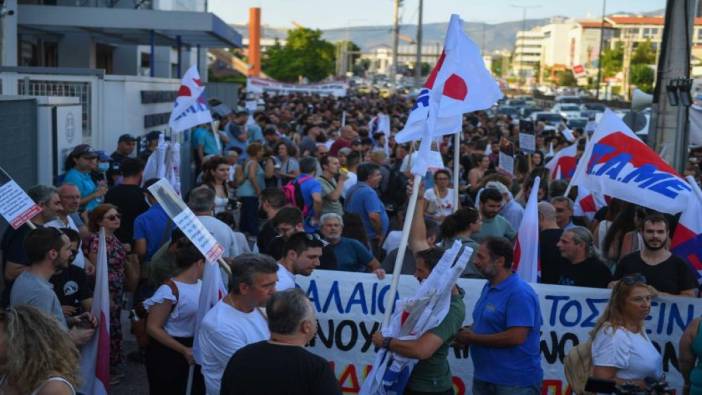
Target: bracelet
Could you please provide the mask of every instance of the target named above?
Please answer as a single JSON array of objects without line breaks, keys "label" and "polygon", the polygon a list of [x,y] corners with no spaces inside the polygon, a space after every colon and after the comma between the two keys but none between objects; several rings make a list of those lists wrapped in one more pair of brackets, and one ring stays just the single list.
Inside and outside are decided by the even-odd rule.
[{"label": "bracelet", "polygon": [[387,337],[383,339],[382,349],[383,348],[390,350],[390,342],[394,339],[391,337]]}]

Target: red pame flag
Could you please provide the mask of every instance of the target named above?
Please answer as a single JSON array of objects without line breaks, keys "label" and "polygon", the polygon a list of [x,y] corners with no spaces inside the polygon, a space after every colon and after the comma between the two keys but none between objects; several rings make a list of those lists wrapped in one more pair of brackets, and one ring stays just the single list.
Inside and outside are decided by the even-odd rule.
[{"label": "red pame flag", "polygon": [[577,163],[577,144],[573,144],[560,150],[556,154],[545,166],[549,170],[552,180],[561,179],[570,179],[573,175],[575,171]]},{"label": "red pame flag", "polygon": [[686,260],[696,274],[699,283],[702,284],[702,193],[699,188],[693,180],[689,180],[691,185],[696,192],[694,198],[691,198],[687,208],[683,212],[674,233],[671,246],[674,254]]},{"label": "red pame flag", "polygon": [[[523,218],[519,228],[514,250],[514,272],[518,274],[524,281],[537,283],[540,269],[538,245],[539,246],[538,202],[538,192],[539,188],[531,188],[530,196],[527,202]],[[535,178],[533,185],[539,185],[540,181],[540,177]]]},{"label": "red pame flag", "polygon": [[91,311],[98,321],[98,326],[92,339],[81,348],[80,370],[83,382],[80,392],[85,394],[104,395],[108,394],[110,377],[109,369],[110,353],[110,336],[109,332],[110,324],[109,305],[110,307],[108,276],[107,251],[104,228],[101,227],[97,254],[95,286]]}]

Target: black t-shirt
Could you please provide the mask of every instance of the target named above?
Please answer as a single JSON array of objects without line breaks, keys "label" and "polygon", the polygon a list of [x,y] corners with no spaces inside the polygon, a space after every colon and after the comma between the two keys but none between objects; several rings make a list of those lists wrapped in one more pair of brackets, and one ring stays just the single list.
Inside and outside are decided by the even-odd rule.
[{"label": "black t-shirt", "polygon": [[657,289],[658,291],[676,295],[685,290],[696,289],[698,285],[695,274],[690,267],[679,257],[672,255],[664,261],[656,265],[650,265],[644,262],[640,255],[640,251],[636,251],[623,257],[617,265],[614,277],[617,281],[625,276],[636,273],[639,273],[646,277],[647,283]]},{"label": "black t-shirt", "polygon": [[260,253],[270,255],[268,248],[270,241],[274,239],[277,235],[277,233],[273,227],[272,220],[268,220],[262,226],[257,237],[257,245]]},{"label": "black t-shirt", "polygon": [[137,185],[125,185],[121,184],[112,188],[105,194],[105,203],[109,203],[118,207],[119,211],[122,215],[120,227],[115,232],[115,236],[123,243],[132,243],[133,239],[133,228],[136,217],[145,212],[149,207],[145,200],[143,189]]},{"label": "black t-shirt", "polygon": [[[4,273],[8,261],[19,264],[25,265],[29,265],[29,261],[24,246],[24,241],[27,236],[32,230],[27,224],[23,224],[19,229],[15,230],[14,228],[8,227],[3,236],[0,245],[2,252],[2,269]],[[10,293],[13,281],[5,279],[5,286],[1,295],[0,305],[3,307],[9,306]],[[38,228],[42,225],[36,225]]]},{"label": "black t-shirt", "polygon": [[340,387],[328,362],[322,358],[300,347],[270,344],[267,340],[245,346],[235,353],[228,363],[222,377],[220,395],[266,395],[270,394],[283,395],[330,395],[341,394]]},{"label": "black t-shirt", "polygon": [[545,229],[540,232],[539,237],[539,252],[541,267],[541,283],[550,284],[558,284],[562,266],[570,263],[560,254],[557,244],[563,232],[563,229]]},{"label": "black t-shirt", "polygon": [[[320,269],[333,270],[337,270],[337,263],[335,254],[332,246],[324,242],[325,246],[322,249],[322,255],[320,258]],[[261,251],[261,252],[269,255],[275,259],[276,261],[281,259],[285,241],[283,237],[279,236],[275,236],[268,244],[269,245],[265,248],[265,252]],[[315,233],[314,235],[322,241],[321,237]]]},{"label": "black t-shirt", "polygon": [[74,265],[70,265],[59,273],[54,274],[50,280],[56,294],[62,306],[70,306],[78,308],[78,312],[81,312],[81,302],[92,297],[91,291],[89,288],[84,270]]},{"label": "black t-shirt", "polygon": [[578,264],[567,263],[561,266],[560,277],[558,283],[562,285],[598,288],[606,288],[612,279],[611,273],[605,264],[595,257],[591,257]]}]

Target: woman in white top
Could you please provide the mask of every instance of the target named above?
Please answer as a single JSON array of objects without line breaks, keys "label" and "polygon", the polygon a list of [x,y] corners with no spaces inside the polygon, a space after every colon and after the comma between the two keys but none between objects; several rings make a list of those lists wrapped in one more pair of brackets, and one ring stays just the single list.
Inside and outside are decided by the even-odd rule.
[{"label": "woman in white top", "polygon": [[655,296],[655,290],[646,284],[646,278],[639,273],[622,278],[613,289],[607,308],[599,319],[592,333],[593,338],[592,347],[592,361],[593,367],[592,376],[595,378],[614,381],[619,384],[629,383],[645,388],[644,379],[648,377],[658,379],[662,376],[662,357],[653,345],[645,332],[644,321],[650,312],[651,301]]},{"label": "woman in white top", "polygon": [[434,177],[435,186],[425,191],[424,195],[425,205],[425,215],[435,221],[441,223],[443,219],[454,212],[454,189],[449,187],[451,179],[450,172],[445,169],[440,169],[435,172]]},{"label": "woman in white top", "polygon": [[67,333],[60,327],[57,321],[33,307],[26,305],[19,305],[4,311],[0,310],[0,394],[7,395],[74,395],[79,378],[79,352]]},{"label": "woman in white top", "polygon": [[203,168],[202,176],[203,184],[207,185],[215,191],[215,205],[214,210],[215,214],[226,210],[229,202],[229,196],[228,185],[230,164],[226,159],[220,156],[214,156],[206,161],[203,165],[202,170]]},{"label": "woman in white top", "polygon": [[[144,308],[149,312],[146,328],[150,341],[146,351],[146,365],[150,394],[184,394],[186,389],[189,367],[194,364],[192,346],[197,317],[202,276],[205,263],[205,259],[198,249],[188,241],[183,238],[176,251],[176,268],[180,273],[161,284],[152,297],[144,301]],[[194,377],[192,394],[204,394],[204,382],[198,366],[196,366]]]}]

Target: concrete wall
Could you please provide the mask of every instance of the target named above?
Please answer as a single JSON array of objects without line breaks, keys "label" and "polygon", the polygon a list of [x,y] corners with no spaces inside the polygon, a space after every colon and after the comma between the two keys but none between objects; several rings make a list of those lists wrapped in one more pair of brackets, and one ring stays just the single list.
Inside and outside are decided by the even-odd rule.
[{"label": "concrete wall", "polygon": [[142,91],[154,91],[173,92],[178,90],[181,81],[174,79],[155,78],[131,76],[118,76],[110,75],[105,77],[103,87],[102,114],[102,126],[100,130],[99,137],[95,143],[96,147],[110,152],[115,149],[118,137],[122,134],[129,133],[139,136],[153,130],[161,131],[167,128],[167,115],[164,123],[144,128],[144,122],[145,116],[159,114],[170,114],[173,104],[172,100],[164,101],[160,103],[142,103]]},{"label": "concrete wall", "polygon": [[58,43],[58,67],[84,68],[95,68],[96,64],[96,52],[94,40],[86,33],[66,33]]}]

